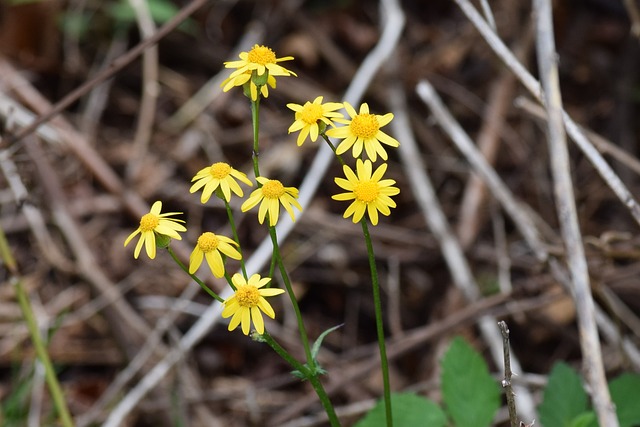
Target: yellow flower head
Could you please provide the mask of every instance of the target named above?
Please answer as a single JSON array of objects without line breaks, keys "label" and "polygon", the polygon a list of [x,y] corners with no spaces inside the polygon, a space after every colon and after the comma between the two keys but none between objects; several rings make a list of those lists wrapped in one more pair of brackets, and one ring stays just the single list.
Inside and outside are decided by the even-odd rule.
[{"label": "yellow flower head", "polygon": [[240,274],[236,273],[232,278],[232,282],[236,288],[235,294],[224,301],[224,308],[221,314],[224,319],[233,316],[227,330],[232,331],[241,323],[243,333],[248,336],[252,321],[256,331],[260,334],[264,334],[264,321],[261,311],[274,320],[275,316],[273,308],[265,298],[281,294],[285,290],[274,288],[260,289],[270,282],[271,278],[262,278],[257,274],[252,275],[247,282]]},{"label": "yellow flower head", "polygon": [[238,245],[235,241],[225,236],[217,235],[211,232],[205,232],[198,238],[197,243],[190,256],[189,269],[189,274],[194,274],[200,266],[204,258],[215,276],[219,278],[224,276],[224,266],[222,254],[237,260],[241,259],[241,255],[236,248]]},{"label": "yellow flower head", "polygon": [[353,146],[353,158],[359,158],[364,148],[369,159],[376,162],[378,153],[383,160],[387,160],[388,156],[382,144],[388,145],[392,147],[399,147],[399,142],[379,129],[388,124],[394,117],[392,113],[388,113],[382,116],[380,115],[370,114],[368,104],[362,103],[359,114],[355,110],[349,103],[345,102],[344,106],[351,119],[351,120],[336,119],[335,121],[340,123],[349,124],[346,126],[330,129],[326,132],[327,136],[343,139],[336,149],[336,154],[342,154]]},{"label": "yellow flower head", "polygon": [[312,142],[316,142],[318,135],[321,131],[319,125],[324,129],[327,126],[335,126],[331,119],[340,118],[344,115],[335,111],[343,108],[343,103],[328,103],[322,104],[323,97],[319,96],[312,102],[306,102],[303,106],[291,103],[286,106],[295,112],[295,122],[289,127],[288,132],[300,131],[297,140],[297,145],[301,146],[309,134]]},{"label": "yellow flower head", "polygon": [[287,211],[295,222],[292,205],[302,212],[302,206],[297,202],[298,193],[298,189],[291,187],[284,187],[280,181],[276,180],[272,180],[262,177],[258,177],[257,180],[263,187],[254,190],[247,200],[242,204],[241,209],[244,213],[260,203],[258,215],[259,222],[263,224],[267,211],[269,215],[269,226],[275,226],[278,220],[279,214],[279,205],[281,204]]},{"label": "yellow flower head", "polygon": [[268,91],[262,91],[266,83],[275,89],[275,76],[297,76],[294,72],[290,71],[277,63],[294,59],[290,56],[281,58],[277,58],[275,52],[268,47],[256,44],[249,52],[242,52],[239,54],[240,60],[225,62],[224,64],[226,68],[236,68],[222,84],[223,88],[225,92],[236,86],[243,86],[251,79],[250,90],[252,100],[256,101],[258,92],[256,88],[260,87],[261,94],[266,98],[268,95]]},{"label": "yellow flower head", "polygon": [[357,159],[356,164],[356,173],[347,165],[343,166],[343,170],[347,179],[339,178],[335,178],[336,184],[348,192],[342,193],[331,196],[335,200],[345,201],[354,200],[344,213],[344,219],[352,215],[354,224],[360,221],[366,211],[370,220],[373,225],[377,225],[378,221],[378,211],[387,217],[390,213],[390,208],[396,208],[396,203],[389,197],[399,194],[400,190],[396,187],[392,187],[396,180],[390,179],[382,179],[387,167],[385,162],[372,173],[372,161]]},{"label": "yellow flower head", "polygon": [[[229,77],[222,82],[223,92],[227,92],[232,88],[236,86],[242,86],[248,82],[249,82],[249,90],[253,101],[257,101],[258,87],[251,78],[253,71],[249,70],[241,75],[234,77]],[[272,75],[268,75],[266,84],[260,86],[260,92],[264,99],[268,97],[269,93],[267,85],[275,89],[276,87],[276,79]]]},{"label": "yellow flower head", "polygon": [[162,202],[156,201],[152,206],[150,212],[144,215],[141,219],[138,229],[131,233],[125,241],[123,246],[126,246],[137,234],[142,233],[134,250],[134,258],[137,259],[144,243],[146,252],[150,259],[154,259],[156,255],[156,234],[167,236],[177,240],[181,240],[181,236],[177,232],[185,232],[186,228],[179,223],[185,222],[179,219],[167,218],[170,216],[180,214],[180,212],[160,213],[162,206]]},{"label": "yellow flower head", "polygon": [[192,178],[192,182],[196,181],[191,187],[189,191],[193,193],[204,187],[201,197],[201,203],[206,203],[216,189],[220,188],[226,201],[230,201],[232,191],[239,197],[243,197],[243,191],[235,180],[237,179],[250,186],[253,185],[244,173],[236,170],[226,163],[222,162],[218,162],[202,169]]}]

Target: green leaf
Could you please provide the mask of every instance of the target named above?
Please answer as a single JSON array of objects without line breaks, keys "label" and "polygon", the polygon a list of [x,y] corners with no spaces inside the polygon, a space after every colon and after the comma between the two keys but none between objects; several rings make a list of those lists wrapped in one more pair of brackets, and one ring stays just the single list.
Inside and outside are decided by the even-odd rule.
[{"label": "green leaf", "polygon": [[640,406],[638,403],[640,400],[640,374],[625,373],[614,379],[610,382],[609,386],[612,399],[616,406],[620,427],[631,427],[640,425]]},{"label": "green leaf", "polygon": [[10,0],[9,3],[10,6],[16,6],[29,4],[36,3],[40,3],[44,1],[42,0]]},{"label": "green leaf", "polygon": [[[19,377],[18,375],[12,375],[11,384],[9,391],[0,402],[0,421],[3,427],[15,427],[27,425],[27,421],[29,414],[30,397],[33,390],[33,373],[31,368],[25,377]],[[17,374],[18,369],[14,370]]]},{"label": "green leaf", "polygon": [[[173,18],[179,11],[175,4],[168,0],[149,0],[147,4],[152,18],[156,23],[164,24]],[[128,26],[133,24],[136,19],[135,12],[129,3],[125,0],[119,2],[112,5],[107,9],[112,18],[120,25]],[[194,33],[195,24],[193,20],[187,18],[178,28],[188,33]]]},{"label": "green leaf", "polygon": [[457,427],[484,427],[490,425],[500,404],[500,388],[489,373],[486,363],[481,356],[468,344],[459,337],[454,339],[442,360],[442,386],[443,400],[447,411]]},{"label": "green leaf", "polygon": [[135,23],[135,13],[132,7],[127,3],[123,1],[109,5],[106,9],[108,13],[113,19],[119,23],[129,25]]},{"label": "green leaf", "polygon": [[595,413],[593,411],[589,411],[579,415],[572,420],[567,427],[589,427],[597,424]]},{"label": "green leaf", "polygon": [[[317,355],[321,347],[323,341],[326,336],[330,333],[334,331],[343,326],[343,324],[340,324],[324,331],[316,340],[313,345],[311,349],[311,353],[314,363],[314,367],[311,371],[311,375],[324,375],[327,373],[325,369],[323,369],[317,359]],[[291,373],[298,378],[305,380],[307,379],[306,375],[298,370],[291,371]],[[308,364],[306,363],[303,365],[308,368],[309,368]]]},{"label": "green leaf", "polygon": [[79,39],[83,37],[87,32],[89,28],[90,24],[90,20],[89,16],[85,14],[68,12],[63,14],[62,14],[59,20],[62,30],[67,34],[74,37]]},{"label": "green leaf", "polygon": [[543,401],[539,407],[539,411],[541,422],[545,427],[567,427],[571,425],[572,420],[587,411],[588,407],[588,398],[583,388],[581,380],[578,374],[570,367],[566,364],[561,362],[555,364],[550,374],[548,382],[544,392]]},{"label": "green leaf", "polygon": [[328,329],[319,335],[319,336],[314,343],[311,350],[311,354],[315,362],[317,355],[321,347],[323,341],[326,336],[330,333],[338,329],[344,325],[345,324],[341,324],[339,325],[338,325]]},{"label": "green leaf", "polygon": [[179,12],[179,8],[175,4],[168,0],[153,0],[148,3],[150,12],[154,20],[159,23],[163,24],[167,22],[173,18]]},{"label": "green leaf", "polygon": [[[432,401],[412,393],[392,393],[391,397],[392,413],[393,423],[394,427],[444,427],[446,423],[446,416],[440,407]],[[380,400],[354,427],[386,427],[385,406],[384,401]]]}]

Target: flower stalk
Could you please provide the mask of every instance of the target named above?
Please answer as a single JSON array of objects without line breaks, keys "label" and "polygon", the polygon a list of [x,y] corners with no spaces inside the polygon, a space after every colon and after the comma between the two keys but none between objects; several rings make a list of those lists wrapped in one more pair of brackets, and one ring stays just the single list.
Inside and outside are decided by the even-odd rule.
[{"label": "flower stalk", "polygon": [[169,254],[176,264],[187,274],[208,294],[213,298],[222,303],[224,300],[206,285],[203,281],[199,279],[196,275],[189,272],[189,268],[180,260],[170,246],[167,246],[167,250]]},{"label": "flower stalk", "polygon": [[308,337],[299,306],[295,295],[287,272],[282,259],[277,238],[276,228],[272,226],[273,227],[269,227],[269,231],[273,246],[273,253],[287,292],[292,304],[296,318],[299,331],[307,362],[307,366],[314,372],[315,362],[312,355]]},{"label": "flower stalk", "polygon": [[381,298],[380,293],[380,287],[378,277],[374,251],[371,237],[366,218],[362,218],[361,223],[366,244],[371,274],[372,288],[373,293],[376,328],[383,381],[385,409],[387,427],[393,427],[391,400],[391,393],[388,364],[383,323]]},{"label": "flower stalk", "polygon": [[330,399],[316,373],[315,373],[307,366],[300,363],[283,348],[266,332],[261,337],[273,350],[296,370],[304,375],[314,389],[319,398],[328,417],[330,423],[332,427],[339,427],[341,425]]},{"label": "flower stalk", "polygon": [[242,255],[242,251],[240,243],[239,237],[235,223],[232,210],[229,202],[225,200],[225,206],[234,241],[238,244],[237,251],[241,254],[240,263],[241,271],[245,279],[249,278],[248,277],[245,265],[244,256]]},{"label": "flower stalk", "polygon": [[[252,157],[254,172],[256,178],[260,177],[259,164],[259,116],[260,96],[257,99],[251,102],[252,121],[253,127],[253,144]],[[262,186],[259,182],[257,186]]]},{"label": "flower stalk", "polygon": [[22,312],[38,359],[42,364],[45,371],[45,379],[55,407],[63,427],[73,427],[74,424],[67,405],[62,389],[58,380],[52,363],[50,359],[45,345],[42,339],[34,313],[28,297],[21,280],[18,276],[17,264],[9,248],[3,229],[0,226],[0,259],[3,260],[12,276],[10,280],[15,290],[18,302]]}]

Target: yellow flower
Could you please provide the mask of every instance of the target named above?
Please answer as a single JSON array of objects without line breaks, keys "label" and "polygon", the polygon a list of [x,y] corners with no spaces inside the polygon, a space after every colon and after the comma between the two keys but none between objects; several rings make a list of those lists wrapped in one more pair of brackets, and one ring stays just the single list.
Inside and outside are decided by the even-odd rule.
[{"label": "yellow flower", "polygon": [[343,123],[349,125],[328,130],[326,134],[331,137],[343,139],[336,149],[336,154],[342,154],[353,146],[353,158],[359,158],[364,148],[369,159],[376,162],[378,153],[382,159],[387,160],[388,156],[381,143],[394,147],[399,147],[399,142],[379,129],[388,124],[394,117],[392,113],[388,113],[382,116],[380,115],[370,114],[368,104],[363,103],[360,108],[360,112],[356,113],[355,109],[350,104],[345,101],[344,106],[352,120],[346,120],[336,119],[336,122]]},{"label": "yellow flower", "polygon": [[277,58],[274,52],[270,48],[256,44],[249,52],[242,52],[239,54],[240,60],[225,62],[224,64],[226,68],[237,68],[222,84],[225,92],[236,86],[243,86],[251,79],[250,90],[252,100],[257,101],[257,88],[260,87],[261,94],[266,98],[268,95],[268,91],[263,91],[266,83],[275,89],[275,76],[298,76],[293,72],[277,64],[277,63],[294,59],[290,56],[281,58]]},{"label": "yellow flower", "polygon": [[221,314],[224,319],[233,316],[227,330],[232,331],[241,323],[243,333],[248,336],[252,321],[256,330],[260,334],[264,334],[264,321],[261,311],[274,320],[275,316],[273,308],[265,298],[283,293],[283,289],[274,288],[260,289],[270,282],[271,278],[262,278],[257,274],[252,275],[247,282],[240,274],[236,273],[232,278],[232,282],[236,288],[235,294],[224,301],[224,308]]},{"label": "yellow flower", "polygon": [[221,189],[226,201],[229,202],[231,197],[231,190],[240,197],[243,197],[243,192],[235,179],[237,179],[250,186],[254,184],[247,178],[246,174],[236,170],[226,163],[222,162],[218,162],[202,169],[193,177],[192,182],[196,181],[191,187],[189,191],[193,193],[204,187],[201,197],[201,203],[206,203],[217,188]]},{"label": "yellow flower", "polygon": [[166,217],[178,214],[181,212],[160,213],[162,206],[162,202],[156,201],[152,206],[150,212],[146,214],[141,218],[139,228],[132,233],[127,238],[124,243],[125,247],[137,234],[142,233],[134,250],[134,258],[137,259],[144,243],[146,252],[150,259],[154,259],[156,254],[156,234],[167,236],[177,240],[181,240],[181,236],[177,232],[185,232],[186,228],[179,223],[185,221]]},{"label": "yellow flower", "polygon": [[336,184],[349,192],[333,195],[332,199],[343,201],[354,200],[344,213],[344,219],[352,215],[354,224],[360,221],[366,211],[370,220],[373,225],[377,225],[378,221],[378,211],[387,217],[390,213],[390,208],[396,208],[396,203],[389,197],[399,194],[400,190],[396,187],[392,187],[396,180],[390,179],[381,179],[386,171],[387,167],[386,163],[382,164],[372,175],[372,161],[357,159],[356,164],[356,170],[357,174],[347,165],[343,166],[343,170],[347,179],[339,178],[335,178]]},{"label": "yellow flower", "polygon": [[258,215],[259,222],[263,224],[267,211],[269,214],[269,226],[275,226],[278,220],[279,214],[279,205],[281,204],[287,211],[295,222],[295,219],[292,205],[302,212],[302,208],[296,199],[298,196],[298,189],[291,187],[284,187],[280,181],[276,180],[272,180],[262,177],[258,177],[257,180],[263,187],[254,190],[247,200],[242,204],[241,209],[244,213],[260,203]]},{"label": "yellow flower", "polygon": [[[249,70],[239,76],[234,77],[230,77],[226,79],[222,82],[221,86],[223,86],[223,92],[227,92],[232,88],[236,86],[243,86],[246,82],[250,81],[250,89],[251,99],[256,102],[257,98],[258,88],[251,78],[253,72]],[[275,89],[276,87],[276,81],[275,77],[268,75],[267,80],[267,84],[260,86],[260,92],[264,98],[268,97],[269,93],[267,85]]]},{"label": "yellow flower", "polygon": [[233,246],[239,246],[235,241],[227,237],[215,234],[211,232],[205,232],[198,238],[197,243],[190,256],[189,269],[189,274],[193,274],[199,269],[204,257],[215,277],[224,277],[224,265],[221,253],[229,257],[237,260],[241,259],[241,255],[238,250]]},{"label": "yellow flower", "polygon": [[288,130],[289,133],[300,130],[297,140],[297,145],[301,146],[309,134],[312,142],[316,142],[319,132],[320,132],[319,123],[323,130],[326,126],[335,126],[331,119],[344,117],[341,113],[335,112],[343,107],[343,103],[330,103],[322,104],[323,97],[319,96],[312,102],[306,102],[304,106],[291,103],[286,106],[295,112],[295,120]]}]

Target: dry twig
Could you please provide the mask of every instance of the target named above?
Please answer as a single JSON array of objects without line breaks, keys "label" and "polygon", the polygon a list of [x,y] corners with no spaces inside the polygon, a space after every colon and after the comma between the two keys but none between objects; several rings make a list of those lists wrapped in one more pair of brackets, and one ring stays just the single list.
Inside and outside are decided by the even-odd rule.
[{"label": "dry twig", "polygon": [[[421,159],[408,119],[406,102],[401,88],[396,84],[391,90],[390,101],[395,117],[392,123],[395,135],[402,141],[399,150],[402,162],[417,202],[422,210],[426,222],[439,243],[454,284],[460,289],[467,301],[472,302],[481,300],[481,293],[460,244],[449,227],[447,219],[442,210],[434,189],[426,172],[427,170]],[[480,330],[491,351],[494,361],[499,364],[502,359],[502,344],[499,331],[494,318],[487,316],[482,316],[478,320]],[[520,407],[525,415],[532,418],[535,412],[533,398],[527,389],[520,387],[517,393]],[[516,370],[522,371],[518,361],[514,357],[513,362]]]},{"label": "dry twig", "polygon": [[558,218],[565,246],[572,283],[571,290],[577,312],[578,327],[583,359],[583,365],[590,388],[595,411],[602,426],[613,427],[618,426],[617,415],[609,393],[595,318],[593,298],[591,292],[589,276],[576,209],[574,192],[570,172],[571,168],[562,117],[562,103],[560,91],[552,18],[551,0],[534,0],[537,29],[537,55],[543,91],[544,104],[548,112],[547,127],[550,160]]},{"label": "dry twig", "polygon": [[[564,124],[569,135],[595,168],[605,182],[627,208],[636,222],[640,225],[640,206],[631,193],[609,165],[588,140],[578,126],[564,110],[562,114]],[[467,0],[454,0],[493,50],[535,98],[542,102],[542,91],[539,83],[517,59],[500,38],[492,30],[472,4]]]},{"label": "dry twig", "polygon": [[59,114],[87,93],[93,88],[114,75],[128,65],[144,52],[148,48],[156,43],[172,31],[186,19],[205,4],[207,0],[194,0],[185,6],[169,21],[165,24],[151,37],[142,41],[137,45],[115,61],[106,69],[71,92],[60,101],[53,106],[45,113],[43,113],[28,126],[13,135],[9,142],[10,144],[19,141]]},{"label": "dry twig", "polygon": [[518,423],[518,416],[516,408],[515,397],[511,380],[512,376],[511,363],[510,349],[509,330],[505,321],[497,322],[503,338],[504,366],[504,378],[502,382],[502,385],[505,391],[510,422],[511,427],[517,427]]},{"label": "dry twig", "polygon": [[[152,44],[142,53],[142,93],[136,130],[133,142],[134,151],[127,165],[126,174],[128,178],[135,178],[140,168],[142,160],[147,153],[153,127],[156,110],[156,103],[160,89],[158,81],[159,70],[158,59],[158,48],[156,44]],[[147,2],[140,0],[128,0],[135,14],[139,31],[142,39],[148,39],[154,36],[156,28]]]}]

